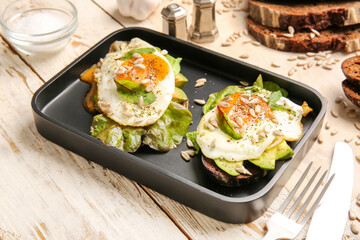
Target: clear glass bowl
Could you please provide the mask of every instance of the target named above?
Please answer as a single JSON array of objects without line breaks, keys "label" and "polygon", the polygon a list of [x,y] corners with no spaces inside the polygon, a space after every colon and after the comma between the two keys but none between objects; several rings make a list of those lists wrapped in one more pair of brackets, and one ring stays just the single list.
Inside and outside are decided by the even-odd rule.
[{"label": "clear glass bowl", "polygon": [[65,46],[76,29],[78,24],[78,19],[77,10],[73,4],[67,0],[58,0],[54,1],[44,0],[18,0],[11,3],[5,8],[0,17],[0,21],[2,29],[4,35],[13,46],[26,54],[33,55],[52,53],[59,50]]}]

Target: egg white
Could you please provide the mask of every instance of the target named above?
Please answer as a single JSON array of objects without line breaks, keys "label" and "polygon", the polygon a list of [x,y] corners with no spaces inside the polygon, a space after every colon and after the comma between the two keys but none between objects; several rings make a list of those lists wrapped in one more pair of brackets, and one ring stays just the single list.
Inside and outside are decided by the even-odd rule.
[{"label": "egg white", "polygon": [[169,65],[169,71],[165,78],[156,85],[154,86],[152,91],[156,97],[155,101],[148,105],[141,107],[137,104],[127,101],[122,95],[117,92],[117,87],[114,81],[116,77],[116,72],[124,61],[118,59],[125,53],[136,48],[142,48],[153,47],[152,45],[138,38],[133,38],[125,48],[115,52],[107,54],[103,61],[100,71],[95,74],[95,77],[98,83],[98,105],[103,112],[109,117],[121,125],[128,126],[146,126],[155,123],[164,113],[171,101],[175,87],[174,74],[170,64],[164,56],[156,49],[153,54],[163,59]]},{"label": "egg white", "polygon": [[[283,140],[293,141],[299,139],[302,135],[302,126],[301,122],[302,114],[302,108],[298,105],[286,98],[282,97],[277,103],[279,105],[283,105],[288,107],[295,111],[295,116],[286,111],[278,110],[272,111],[279,123],[275,123],[269,119],[264,120],[247,127],[243,134],[242,138],[238,140],[233,139],[219,128],[211,129],[206,127],[209,122],[216,117],[216,108],[210,111],[203,116],[197,128],[197,142],[199,145],[203,154],[207,157],[213,159],[223,159],[229,161],[239,161],[259,158],[266,149],[274,147]],[[265,138],[260,138],[259,133],[264,131],[265,125],[268,132]],[[273,132],[277,130],[282,132],[284,136],[276,136]]]}]

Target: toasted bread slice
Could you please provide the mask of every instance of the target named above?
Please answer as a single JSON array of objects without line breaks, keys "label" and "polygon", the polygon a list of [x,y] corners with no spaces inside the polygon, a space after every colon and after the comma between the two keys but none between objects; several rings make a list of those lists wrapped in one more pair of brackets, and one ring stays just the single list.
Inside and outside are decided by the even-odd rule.
[{"label": "toasted bread slice", "polygon": [[255,165],[248,161],[244,161],[244,166],[247,170],[251,172],[252,175],[241,174],[237,176],[232,176],[228,174],[219,168],[212,159],[208,158],[203,155],[202,160],[203,165],[206,172],[215,182],[224,186],[231,187],[242,187],[251,183],[257,182],[266,175],[267,171],[264,170]]},{"label": "toasted bread slice", "polygon": [[323,30],[332,26],[341,27],[346,26],[355,25],[360,23],[360,1],[326,1],[322,2],[306,1],[280,1],[272,0],[266,1],[252,0],[248,0],[249,10],[249,16],[257,23],[265,26],[282,29],[287,29],[290,25],[297,31],[301,29],[308,29]]},{"label": "toasted bread slice", "polygon": [[351,52],[360,50],[360,25],[349,26],[341,28],[337,28],[320,31],[318,35],[308,30],[304,30],[300,32],[295,32],[293,36],[289,36],[287,31],[283,31],[279,29],[267,27],[255,23],[252,19],[248,18],[247,20],[249,33],[258,41],[262,44],[266,46],[277,50],[293,52],[316,52],[328,50],[344,50],[347,52]]}]

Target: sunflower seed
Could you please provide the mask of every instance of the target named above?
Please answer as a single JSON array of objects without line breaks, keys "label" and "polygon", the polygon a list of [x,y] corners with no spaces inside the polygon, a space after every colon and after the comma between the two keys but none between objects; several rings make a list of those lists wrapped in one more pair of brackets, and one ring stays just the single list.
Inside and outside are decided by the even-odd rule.
[{"label": "sunflower seed", "polygon": [[148,85],[145,89],[146,92],[151,92],[153,89],[154,88],[150,85]]},{"label": "sunflower seed", "polygon": [[315,35],[319,37],[321,35],[320,32],[316,31],[318,30],[312,29],[311,28],[311,32],[315,34]]},{"label": "sunflower seed", "polygon": [[214,128],[218,128],[219,126],[218,125],[218,121],[217,123],[216,118],[211,118],[209,122]]},{"label": "sunflower seed", "polygon": [[360,141],[355,141],[355,145],[359,146],[360,145]]},{"label": "sunflower seed", "polygon": [[[255,109],[255,113],[260,113],[261,109],[260,105],[256,105]],[[255,99],[254,98],[254,100],[255,100]]]},{"label": "sunflower seed", "polygon": [[264,129],[263,130],[266,134],[270,133],[270,126],[269,125],[265,125]]},{"label": "sunflower seed", "polygon": [[320,134],[317,139],[318,143],[321,144],[323,143],[323,138]]},{"label": "sunflower seed", "polygon": [[275,62],[272,62],[271,65],[273,67],[279,68],[280,66],[281,65]]},{"label": "sunflower seed", "polygon": [[123,111],[125,112],[121,113],[127,117],[131,117],[135,114],[133,112],[127,111]]},{"label": "sunflower seed", "polygon": [[244,81],[240,81],[240,84],[244,86],[249,86],[249,83]]},{"label": "sunflower seed", "polygon": [[223,47],[227,47],[232,45],[232,43],[230,42],[224,42],[226,43],[222,43],[221,46]]},{"label": "sunflower seed", "polygon": [[184,160],[189,161],[190,159],[190,158],[189,154],[185,151],[181,151],[181,156]]},{"label": "sunflower seed", "polygon": [[353,221],[355,222],[352,222],[351,227],[351,231],[355,234],[357,235],[358,234],[360,230],[359,230],[360,228],[359,223],[357,221]]},{"label": "sunflower seed", "polygon": [[191,157],[195,155],[195,151],[193,150],[187,150],[183,152],[187,153],[190,157],[191,155]]},{"label": "sunflower seed", "polygon": [[250,114],[254,117],[256,117],[256,113],[255,113],[254,109],[250,108]]},{"label": "sunflower seed", "polygon": [[205,123],[205,127],[211,131],[214,131],[215,129],[215,127],[209,123]]},{"label": "sunflower seed", "polygon": [[204,82],[199,82],[195,84],[195,87],[199,87],[204,86]]},{"label": "sunflower seed", "polygon": [[341,103],[339,102],[343,101],[343,97],[342,96],[338,96],[335,100],[335,103]]},{"label": "sunflower seed", "polygon": [[248,36],[248,32],[245,28],[243,31],[243,34],[246,36]]},{"label": "sunflower seed", "polygon": [[250,58],[249,57],[249,55],[247,54],[242,54],[238,57],[244,59]]},{"label": "sunflower seed", "polygon": [[347,108],[348,107],[348,103],[344,101],[342,101],[342,104],[344,108]]},{"label": "sunflower seed", "polygon": [[283,133],[282,132],[278,130],[274,130],[273,133],[275,136],[283,136]]},{"label": "sunflower seed", "polygon": [[353,137],[347,137],[349,138],[345,138],[344,141],[347,143],[351,142],[353,139]]},{"label": "sunflower seed", "polygon": [[333,136],[337,134],[338,132],[338,130],[334,130],[331,132],[331,136]]},{"label": "sunflower seed", "polygon": [[211,143],[211,148],[215,148],[216,146],[216,139],[214,139]]},{"label": "sunflower seed", "polygon": [[236,171],[242,174],[251,175],[252,175],[251,172],[250,172],[241,164],[237,164],[235,168]]},{"label": "sunflower seed", "polygon": [[197,84],[199,82],[205,82],[203,83],[207,82],[206,78],[201,78],[196,80]]},{"label": "sunflower seed", "polygon": [[201,99],[194,99],[194,102],[200,105],[204,105],[206,103],[205,100]]},{"label": "sunflower seed", "polygon": [[260,46],[262,44],[256,41],[252,41],[251,43],[255,46]]},{"label": "sunflower seed", "polygon": [[144,106],[144,100],[142,96],[140,96],[138,100],[138,107],[141,108]]},{"label": "sunflower seed", "polygon": [[[240,97],[240,100],[246,104],[249,104],[249,100],[248,99],[244,97]],[[244,94],[243,93],[243,95],[244,95]]]},{"label": "sunflower seed", "polygon": [[240,117],[236,117],[235,120],[236,124],[239,126],[243,125],[243,123],[244,123],[242,118]]},{"label": "sunflower seed", "polygon": [[295,32],[295,31],[294,27],[290,26],[288,26],[288,30],[290,34],[294,34]]},{"label": "sunflower seed", "polygon": [[[259,99],[255,98],[253,99],[248,103],[253,104],[257,104],[259,101]],[[260,107],[260,106],[259,105],[259,107]]]},{"label": "sunflower seed", "polygon": [[230,107],[230,104],[227,102],[223,101],[219,103],[220,106],[225,107]]},{"label": "sunflower seed", "polygon": [[140,81],[142,82],[140,83],[145,84],[150,82],[150,79],[144,79]]},{"label": "sunflower seed", "polygon": [[331,128],[329,127],[331,127],[329,122],[327,121],[325,125],[325,129],[327,129],[327,130]]},{"label": "sunflower seed", "polygon": [[307,56],[305,55],[301,55],[297,56],[298,59],[302,59],[303,60],[307,59]]},{"label": "sunflower seed", "polygon": [[112,110],[110,106],[103,108],[102,110],[104,114],[109,115],[110,115],[110,114]]},{"label": "sunflower seed", "polygon": [[139,53],[133,53],[132,57],[137,58],[135,59],[142,58],[141,54]]},{"label": "sunflower seed", "polygon": [[98,101],[98,104],[100,108],[105,108],[110,106],[110,102],[105,100],[106,101]]},{"label": "sunflower seed", "polygon": [[290,69],[288,73],[288,76],[291,76],[298,70],[294,67]]},{"label": "sunflower seed", "polygon": [[293,114],[289,114],[289,120],[293,120],[295,118]]},{"label": "sunflower seed", "polygon": [[338,118],[338,115],[335,111],[331,110],[330,114],[331,112],[331,114],[334,118]]},{"label": "sunflower seed", "polygon": [[282,35],[287,38],[291,38],[295,36],[294,35],[289,33],[286,33],[282,34]]},{"label": "sunflower seed", "polygon": [[114,72],[117,74],[124,74],[126,72],[126,68],[125,68],[121,66]]},{"label": "sunflower seed", "polygon": [[142,58],[138,58],[138,59],[134,61],[134,63],[135,65],[140,64],[142,63],[144,59]]},{"label": "sunflower seed", "polygon": [[357,129],[360,130],[360,122],[359,121],[355,121],[354,124]]},{"label": "sunflower seed", "polygon": [[193,142],[189,139],[187,139],[186,143],[189,148],[192,148],[194,146]]},{"label": "sunflower seed", "polygon": [[151,125],[155,123],[157,120],[156,118],[151,118],[147,120],[147,124]]},{"label": "sunflower seed", "polygon": [[310,38],[313,39],[316,35],[314,33],[310,33]]},{"label": "sunflower seed", "polygon": [[228,102],[234,100],[229,96],[226,97],[222,100]]},{"label": "sunflower seed", "polygon": [[310,60],[307,65],[308,68],[310,68],[314,65],[314,61],[312,60]]},{"label": "sunflower seed", "polygon": [[308,64],[308,61],[298,61],[296,65],[299,66],[303,66]]},{"label": "sunflower seed", "polygon": [[167,55],[168,53],[168,51],[164,49],[161,51],[162,56],[163,55]]},{"label": "sunflower seed", "polygon": [[312,52],[308,52],[305,54],[309,57],[313,57],[317,54],[313,52]]},{"label": "sunflower seed", "polygon": [[333,67],[328,65],[324,65],[323,68],[327,70],[332,70],[333,68]]},{"label": "sunflower seed", "polygon": [[287,59],[289,61],[293,61],[297,60],[297,56],[293,56]]},{"label": "sunflower seed", "polygon": [[350,221],[351,220],[355,220],[356,219],[356,215],[354,211],[352,210],[354,209],[350,209],[348,213]]},{"label": "sunflower seed", "polygon": [[266,135],[264,132],[260,132],[259,134],[259,138],[262,139],[263,139],[267,136]]},{"label": "sunflower seed", "polygon": [[278,124],[280,122],[275,118],[273,118],[271,119],[273,123]]}]

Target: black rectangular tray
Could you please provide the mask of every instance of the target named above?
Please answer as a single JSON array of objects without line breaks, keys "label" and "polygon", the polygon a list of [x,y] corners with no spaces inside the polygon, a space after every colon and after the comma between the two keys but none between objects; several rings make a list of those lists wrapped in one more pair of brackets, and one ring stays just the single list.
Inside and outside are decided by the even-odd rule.
[{"label": "black rectangular tray", "polygon": [[[315,90],[307,86],[279,75],[189,43],[148,29],[138,28],[125,28],[117,31],[106,37],[52,78],[35,93],[32,100],[33,115],[38,132],[47,139],[88,159],[149,187],[171,198],[196,210],[221,221],[233,223],[242,223],[251,221],[261,216],[272,202],[314,142],[319,132],[326,109],[326,103],[322,96]],[[240,189],[236,189],[223,187],[211,181],[202,169],[201,156],[193,157],[188,163],[180,157],[180,151],[188,149],[184,140],[177,148],[166,153],[159,153],[145,146],[133,154],[126,153],[103,144],[89,134],[93,115],[85,110],[83,103],[84,96],[89,89],[89,85],[79,80],[80,74],[104,57],[108,51],[110,44],[117,40],[129,40],[137,36],[153,45],[167,50],[172,56],[183,58],[181,65],[181,72],[190,80],[184,89],[190,100],[190,110],[193,115],[193,122],[189,131],[195,130],[202,115],[202,107],[193,103],[194,98],[207,99],[210,93],[219,91],[229,85],[237,85],[239,81],[254,82],[260,73],[264,80],[275,82],[288,91],[290,99],[299,104],[305,99],[314,110],[307,117],[303,119],[304,135],[299,141],[290,143],[295,153],[291,160],[277,162],[275,169],[259,182]],[[195,81],[203,77],[207,78],[207,83],[202,88],[194,88]]]}]

